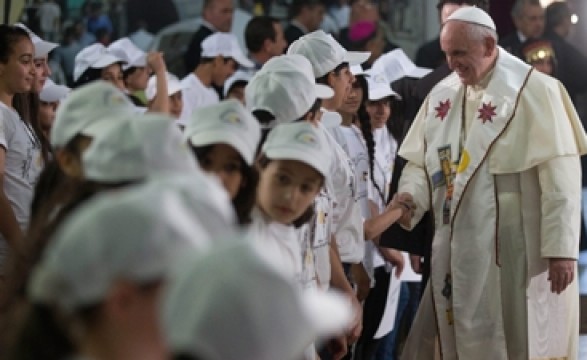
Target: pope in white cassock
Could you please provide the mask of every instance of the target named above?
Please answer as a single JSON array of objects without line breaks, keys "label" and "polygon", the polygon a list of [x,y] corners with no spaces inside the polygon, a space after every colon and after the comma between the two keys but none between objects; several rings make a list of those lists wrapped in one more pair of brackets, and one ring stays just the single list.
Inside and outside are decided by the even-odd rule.
[{"label": "pope in white cassock", "polygon": [[566,91],[557,80],[540,73],[498,47],[494,23],[487,13],[475,7],[464,7],[452,14],[444,24],[441,34],[441,46],[454,73],[442,81],[433,89],[420,110],[399,152],[409,162],[403,172],[400,183],[400,198],[408,201],[412,198],[417,207],[413,219],[403,219],[403,225],[409,228],[417,223],[425,211],[433,210],[436,225],[431,258],[431,277],[401,359],[434,359],[436,338],[442,359],[481,360],[576,359],[578,350],[579,300],[576,272],[580,221],[581,175],[579,156],[587,152],[587,137]]}]

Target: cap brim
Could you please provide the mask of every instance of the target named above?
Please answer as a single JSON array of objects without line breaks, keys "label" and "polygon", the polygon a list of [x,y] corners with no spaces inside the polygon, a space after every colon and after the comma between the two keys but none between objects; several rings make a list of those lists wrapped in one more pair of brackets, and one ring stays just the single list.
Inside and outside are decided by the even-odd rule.
[{"label": "cap brim", "polygon": [[211,131],[199,131],[189,137],[189,143],[193,146],[205,146],[220,143],[226,144],[234,148],[245,161],[248,165],[252,165],[254,158],[254,149],[248,153],[245,143],[241,139],[240,134],[230,134],[224,129]]},{"label": "cap brim", "polygon": [[144,55],[139,57],[133,61],[129,63],[125,63],[123,66],[123,70],[125,70],[125,71],[132,67],[146,67],[147,65],[147,56],[146,54]]},{"label": "cap brim", "polygon": [[240,66],[247,68],[252,68],[254,67],[254,63],[250,60],[241,54],[235,54],[233,58]]},{"label": "cap brim", "polygon": [[177,82],[169,83],[168,84],[168,96],[171,96],[187,88],[187,86],[182,83],[178,81]]},{"label": "cap brim", "polygon": [[375,101],[383,99],[387,97],[394,97],[399,100],[401,100],[401,96],[389,88],[383,88],[381,89],[369,90],[369,96],[368,96],[370,101]]},{"label": "cap brim", "polygon": [[429,74],[429,73],[433,71],[430,69],[418,67],[416,67],[407,74],[408,77],[417,78],[421,78]]},{"label": "cap brim", "polygon": [[350,70],[353,76],[364,76],[366,75],[366,71],[363,69],[361,65],[352,65],[351,67],[350,65]]},{"label": "cap brim", "polygon": [[37,41],[34,45],[35,49],[35,57],[36,59],[45,57],[53,50],[59,46],[58,44],[42,40],[38,42]]},{"label": "cap brim", "polygon": [[316,93],[316,97],[320,99],[329,99],[333,97],[334,95],[334,90],[330,87],[326,85],[321,84],[317,84],[315,85]]},{"label": "cap brim", "polygon": [[100,69],[119,62],[123,63],[124,61],[121,59],[113,55],[109,54],[103,54],[99,59],[90,66],[91,68],[95,68]]},{"label": "cap brim", "polygon": [[52,103],[60,101],[64,99],[70,91],[70,88],[62,85],[52,85],[48,89],[44,89],[40,92],[39,97],[40,101]]},{"label": "cap brim", "polygon": [[347,51],[344,58],[344,62],[348,63],[350,66],[359,65],[367,61],[371,55],[371,53],[369,52],[363,52]]}]

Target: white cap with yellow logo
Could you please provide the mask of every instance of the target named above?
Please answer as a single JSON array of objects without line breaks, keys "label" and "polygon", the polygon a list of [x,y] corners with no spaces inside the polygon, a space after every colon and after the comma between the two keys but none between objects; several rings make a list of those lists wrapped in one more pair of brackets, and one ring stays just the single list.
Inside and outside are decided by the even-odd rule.
[{"label": "white cap with yellow logo", "polygon": [[275,127],[269,134],[266,141],[263,146],[262,151],[268,158],[276,160],[293,160],[300,161],[310,166],[320,173],[325,177],[328,176],[331,160],[331,154],[329,150],[328,143],[323,132],[309,122],[295,122],[297,123],[281,124]]}]

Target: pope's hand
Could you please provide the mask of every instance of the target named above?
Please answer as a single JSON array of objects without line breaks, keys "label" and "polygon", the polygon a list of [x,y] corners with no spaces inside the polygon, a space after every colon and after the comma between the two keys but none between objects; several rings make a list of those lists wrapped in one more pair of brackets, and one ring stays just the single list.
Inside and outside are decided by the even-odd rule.
[{"label": "pope's hand", "polygon": [[548,279],[551,283],[551,292],[559,294],[565,290],[569,284],[571,284],[574,278],[574,272],[576,260],[572,259],[560,258],[549,258],[549,270]]},{"label": "pope's hand", "polygon": [[416,207],[415,203],[414,203],[412,195],[408,193],[401,193],[395,195],[393,200],[397,201],[402,207],[404,211],[402,217],[398,221],[399,224],[405,227],[410,227],[411,221],[414,215]]}]

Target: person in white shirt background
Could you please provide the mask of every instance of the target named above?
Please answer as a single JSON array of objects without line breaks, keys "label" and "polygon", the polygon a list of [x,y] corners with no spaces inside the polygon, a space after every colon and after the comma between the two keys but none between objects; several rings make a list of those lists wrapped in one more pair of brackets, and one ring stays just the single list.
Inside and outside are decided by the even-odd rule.
[{"label": "person in white shirt background", "polygon": [[39,109],[39,124],[48,142],[49,141],[51,128],[55,119],[56,112],[60,102],[65,98],[71,89],[63,85],[56,85],[51,79],[47,79],[43,88],[39,95],[40,104]]},{"label": "person in white shirt background", "polygon": [[40,29],[41,29],[43,38],[49,41],[58,41],[57,36],[60,30],[61,16],[61,10],[58,4],[55,3],[55,0],[46,0],[39,6],[37,15],[40,21]]},{"label": "person in white shirt background", "polygon": [[222,88],[226,80],[237,70],[238,66],[249,68],[253,67],[253,63],[244,55],[235,36],[231,34],[218,32],[208,36],[202,43],[202,50],[199,63],[191,73],[181,80],[185,88],[183,91],[183,102],[184,104],[180,124],[184,125],[188,122],[190,117],[194,110],[200,107],[215,104],[219,102],[220,98],[214,87]]},{"label": "person in white shirt background", "polygon": [[158,94],[164,94],[160,96],[168,97],[168,114],[174,118],[179,119],[182,113],[183,105],[182,91],[184,86],[180,80],[174,75],[168,72],[165,74],[166,92],[162,90],[158,80],[158,75],[152,75],[149,79],[145,91],[145,95],[147,102],[148,111],[156,111],[163,112],[155,109],[159,98]]},{"label": "person in white shirt background", "polygon": [[0,179],[3,186],[0,192],[0,211],[2,215],[0,219],[0,264],[3,263],[10,249],[15,249],[19,247],[23,232],[27,227],[29,219],[29,209],[33,194],[33,189],[42,168],[42,163],[39,140],[35,136],[30,124],[17,113],[12,104],[13,99],[16,94],[30,92],[35,78],[34,53],[34,46],[26,31],[18,27],[6,25],[0,25],[0,40],[2,52],[0,56]]}]

